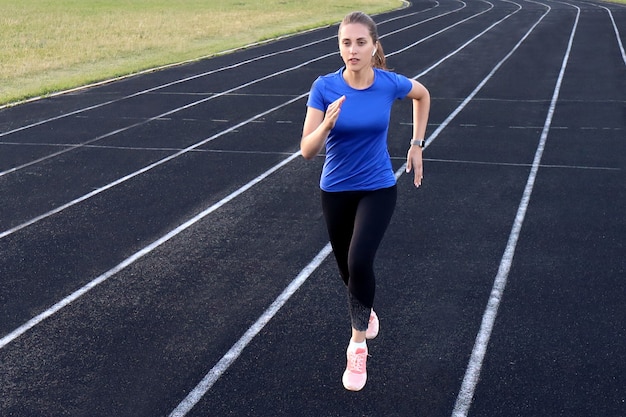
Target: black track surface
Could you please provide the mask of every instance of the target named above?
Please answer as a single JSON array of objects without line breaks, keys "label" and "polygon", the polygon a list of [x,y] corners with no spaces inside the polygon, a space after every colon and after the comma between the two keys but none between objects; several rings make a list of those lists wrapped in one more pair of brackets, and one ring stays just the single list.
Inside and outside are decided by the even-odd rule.
[{"label": "black track surface", "polygon": [[[400,175],[398,207],[378,256],[376,309],[381,319],[381,335],[369,343],[368,384],[361,393],[346,392],[340,383],[350,331],[345,293],[327,244],[317,185],[323,156],[310,163],[297,155],[308,89],[315,78],[340,67],[335,25],[216,57],[0,110],[0,416],[9,416],[367,416],[515,416],[626,417],[626,215],[626,56],[626,7],[593,1],[442,0],[414,2],[410,7],[375,17],[390,64],[397,72],[417,78],[430,89],[433,98],[423,187],[412,188],[410,175]],[[401,170],[411,133],[411,102],[401,101],[394,110],[388,145],[396,168]],[[247,332],[297,276],[300,287],[245,337]],[[198,385],[206,375],[215,376],[205,387]],[[490,297],[495,284],[502,292]]]}]

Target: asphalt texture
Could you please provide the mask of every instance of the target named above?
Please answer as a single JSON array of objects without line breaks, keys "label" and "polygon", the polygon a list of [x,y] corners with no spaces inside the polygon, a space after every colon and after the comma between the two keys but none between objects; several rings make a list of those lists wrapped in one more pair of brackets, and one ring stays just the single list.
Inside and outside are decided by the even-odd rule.
[{"label": "asphalt texture", "polygon": [[376,260],[377,290],[375,305],[382,325],[379,337],[369,342],[368,383],[362,392],[346,392],[340,383],[350,331],[346,296],[328,242],[320,207],[318,183],[323,156],[307,162],[298,153],[307,93],[315,77],[340,68],[335,25],[221,55],[2,109],[0,117],[0,416],[185,416],[513,416],[626,417],[626,55],[626,6],[592,1],[442,0],[414,2],[407,8],[375,16],[391,68],[423,82],[433,95],[423,185],[417,190],[402,169],[411,133],[411,102],[399,101],[393,110],[388,147],[398,174],[398,206]]}]

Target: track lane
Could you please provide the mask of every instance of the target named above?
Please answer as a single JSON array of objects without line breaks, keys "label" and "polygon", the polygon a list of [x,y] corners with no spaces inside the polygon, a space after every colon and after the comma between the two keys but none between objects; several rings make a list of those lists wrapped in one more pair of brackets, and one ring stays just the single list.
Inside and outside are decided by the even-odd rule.
[{"label": "track lane", "polygon": [[[257,410],[272,410],[274,415],[341,415],[347,404],[368,415],[409,415],[413,410],[432,415],[448,415],[458,385],[489,284],[485,272],[493,269],[508,221],[504,215],[485,240],[482,226],[490,216],[513,203],[519,174],[527,169],[523,164],[495,165],[469,162],[478,178],[493,178],[489,183],[477,183],[467,172],[467,163],[455,164],[432,161],[433,195],[417,202],[407,186],[389,242],[398,242],[405,252],[392,245],[383,250],[381,265],[399,279],[393,284],[381,283],[381,305],[392,313],[385,317],[389,332],[380,342],[377,356],[386,367],[373,374],[369,402],[336,389],[343,351],[342,293],[332,284],[336,278],[333,262],[326,263],[276,318],[226,376],[193,412],[198,416],[222,410],[224,414],[257,415]],[[288,166],[278,182],[260,184],[264,192],[246,195],[250,200],[226,207],[230,214],[226,222],[204,223],[200,228],[209,227],[204,234],[178,240],[177,252],[168,245],[97,290],[98,296],[82,299],[17,344],[26,343],[34,351],[28,359],[18,359],[19,349],[13,351],[16,363],[32,360],[33,368],[58,376],[48,398],[44,380],[21,392],[29,401],[10,410],[20,411],[37,406],[55,410],[62,403],[77,416],[84,412],[82,398],[89,398],[92,408],[88,415],[155,415],[172,409],[187,391],[180,385],[193,385],[219,357],[242,332],[242,323],[254,321],[281,286],[273,281],[292,277],[307,262],[324,240],[316,193],[317,166],[298,162]],[[311,243],[303,249],[295,245],[284,253],[276,251],[277,259],[266,259],[268,230],[276,243],[291,233],[298,239]],[[218,303],[229,303],[243,289],[255,305],[238,305],[223,317],[193,315],[199,311],[223,312]],[[284,132],[284,143],[299,135],[293,123],[303,111],[301,102],[285,109],[275,120],[292,121]],[[414,213],[430,213],[431,224],[418,222],[425,232],[420,236],[406,235],[406,225],[416,221]],[[417,319],[421,336],[405,342],[397,336]],[[414,366],[402,370],[403,353],[418,350],[422,353]],[[243,280],[254,282],[251,288],[232,286],[231,274],[241,268]],[[294,207],[288,210],[272,196],[290,189],[288,200]],[[314,374],[313,383],[301,374],[275,373],[276,366]],[[397,269],[409,259],[420,259],[418,271],[410,272]],[[399,308],[402,300],[415,302],[424,315],[416,318],[415,310]],[[318,346],[323,339],[329,348],[312,354],[324,364],[311,360],[311,345]],[[211,270],[216,281],[207,288],[205,274],[195,276],[196,272]],[[238,375],[245,378],[249,369],[255,369],[251,385],[241,384]],[[426,249],[425,258],[415,258],[415,249],[421,240]],[[484,254],[486,260],[467,263],[475,249]],[[60,363],[76,363],[83,369],[75,375],[72,367],[57,369]],[[501,201],[503,194],[491,192],[499,185],[511,196],[511,201]],[[59,349],[49,350],[36,342],[54,340]],[[399,122],[394,131],[400,139],[409,128]],[[490,196],[477,207],[470,207],[474,196]],[[309,323],[312,311],[314,328],[302,334],[301,323]],[[417,288],[405,284],[416,276],[425,276]],[[483,216],[483,222],[466,223],[467,216]],[[458,270],[466,268],[469,279],[458,280]],[[460,241],[449,238],[461,231],[469,237]],[[258,139],[263,142],[273,135],[270,127]],[[243,127],[251,136],[259,133],[254,125]],[[223,333],[211,333],[211,326],[223,324]],[[296,346],[289,354],[292,362],[279,347]],[[216,259],[203,253],[202,248],[213,248]],[[221,151],[227,151],[230,142],[219,140]],[[438,140],[428,151],[432,152],[447,141]],[[267,213],[281,213],[275,220],[262,217]],[[287,265],[292,272],[270,274]],[[154,285],[143,286],[140,277],[147,277]],[[269,277],[264,280],[254,273],[259,269]],[[320,399],[302,405],[302,397]],[[9,375],[19,376],[19,368],[10,368]],[[407,397],[409,390],[428,394]],[[447,265],[441,265],[441,257],[451,257]],[[66,323],[79,324],[79,328],[67,329]],[[462,303],[450,294],[463,294]],[[443,120],[446,113],[442,111],[435,120]],[[214,309],[206,302],[213,295]],[[228,230],[215,231],[222,223]],[[302,204],[313,212],[301,212]],[[206,343],[220,338],[222,344]],[[48,364],[39,361],[48,354]],[[172,282],[180,282],[172,293]],[[290,247],[288,239],[279,246]],[[455,323],[461,314],[468,317]],[[231,393],[240,393],[236,402]],[[452,348],[441,351],[448,342]],[[183,287],[194,280],[195,286]]]},{"label": "track lane", "polygon": [[[25,279],[19,280],[19,285],[16,283],[7,282],[7,288],[13,288],[6,291],[7,299],[13,299],[12,295],[32,293],[39,293],[35,288],[40,282],[37,278],[42,272],[46,270],[54,273],[55,269],[48,266],[48,263],[55,260],[47,261],[48,257],[35,257],[32,259],[38,259],[42,262],[29,266],[29,272],[24,270],[24,264],[21,258],[15,259],[15,263],[5,265],[8,271],[14,271]],[[94,197],[105,191],[134,178],[138,175],[147,172],[162,163],[158,162],[149,167],[144,168],[103,187],[96,189],[89,194],[45,214],[26,223],[8,230],[3,233],[3,238],[30,226],[36,222],[43,220],[54,215],[60,214],[61,210],[65,210]],[[131,254],[136,246],[131,244],[136,240],[139,242],[149,242],[151,234],[144,234],[143,237],[136,237],[138,228],[135,221],[126,226],[122,226],[120,230],[131,230],[135,234],[129,234],[130,239],[131,246],[127,247],[123,246],[115,252],[121,254],[113,257],[108,254],[102,258],[96,256],[95,259],[111,259],[112,265],[121,260],[124,253]],[[70,255],[77,253],[79,247],[87,245],[85,249],[90,253],[95,254],[95,253],[86,248],[94,247],[92,236],[98,235],[92,229],[91,233],[83,233],[77,236],[78,238],[71,238],[66,233],[59,236],[67,236],[64,240],[64,246],[70,245],[63,250]],[[54,293],[67,288],[68,278],[73,279],[64,274],[61,276],[51,276],[52,280],[48,280],[48,285],[53,282],[65,283],[57,287]],[[48,243],[51,249],[46,249],[46,246],[41,246],[38,250],[44,253],[52,250],[59,245],[59,239],[50,239]],[[176,156],[185,154],[189,148],[160,161],[166,162]],[[16,304],[12,302],[7,302],[7,308],[11,311]],[[28,311],[28,304],[25,304],[17,310]],[[82,179],[85,175],[74,174],[73,177]],[[6,245],[16,245],[13,240]],[[46,291],[42,295],[46,295],[50,292]],[[134,193],[134,195],[143,195],[140,193]],[[69,219],[73,218],[70,212]],[[140,216],[139,219],[145,218],[145,216]],[[84,277],[81,282],[85,284]],[[149,210],[153,207],[146,206]],[[29,280],[29,274],[33,276]],[[36,298],[38,304],[40,299]],[[174,200],[177,204],[180,201]],[[16,213],[21,210],[15,210]],[[197,143],[194,147],[198,147]],[[14,300],[19,300],[19,297]],[[160,228],[157,230],[164,230]],[[149,233],[156,233],[152,231]],[[79,276],[83,274],[78,273]]]},{"label": "track lane", "polygon": [[[532,201],[522,235],[506,298],[494,335],[485,369],[470,415],[536,415],[621,416],[624,409],[624,394],[619,382],[625,371],[622,359],[626,353],[617,335],[622,334],[626,323],[621,296],[625,290],[621,277],[626,269],[623,258],[626,224],[612,200],[616,197],[610,190],[624,195],[626,148],[623,139],[624,119],[617,114],[624,104],[624,89],[616,88],[626,77],[626,67],[614,66],[608,71],[603,69],[607,62],[618,61],[621,54],[617,47],[596,48],[598,39],[609,39],[612,30],[609,18],[598,14],[590,3],[566,2],[582,8],[579,25],[554,116],[555,129],[550,131],[543,159],[547,166],[540,168]],[[496,395],[501,401],[497,404],[489,399]],[[590,248],[595,248],[593,257],[589,255]],[[602,72],[604,77],[593,77]]]}]

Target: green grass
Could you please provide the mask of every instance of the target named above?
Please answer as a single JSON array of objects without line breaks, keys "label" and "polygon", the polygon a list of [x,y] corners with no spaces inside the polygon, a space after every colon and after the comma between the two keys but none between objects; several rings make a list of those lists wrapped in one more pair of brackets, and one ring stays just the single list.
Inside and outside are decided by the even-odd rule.
[{"label": "green grass", "polygon": [[0,105],[75,87],[165,65],[208,56],[278,36],[337,22],[349,11],[362,10],[372,14],[400,7],[401,0],[318,0],[310,2],[299,0],[0,0]]}]

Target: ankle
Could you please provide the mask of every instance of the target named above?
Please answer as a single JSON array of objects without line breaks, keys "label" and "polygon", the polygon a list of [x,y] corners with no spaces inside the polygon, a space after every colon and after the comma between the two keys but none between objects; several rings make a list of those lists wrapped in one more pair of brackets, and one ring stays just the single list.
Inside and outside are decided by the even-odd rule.
[{"label": "ankle", "polygon": [[352,331],[351,338],[351,342],[360,343],[364,343],[366,340],[366,331],[358,331],[353,328]]},{"label": "ankle", "polygon": [[348,349],[353,351],[360,348],[367,349],[367,344],[365,340],[361,341],[356,341],[352,339],[351,339],[349,344]]}]

